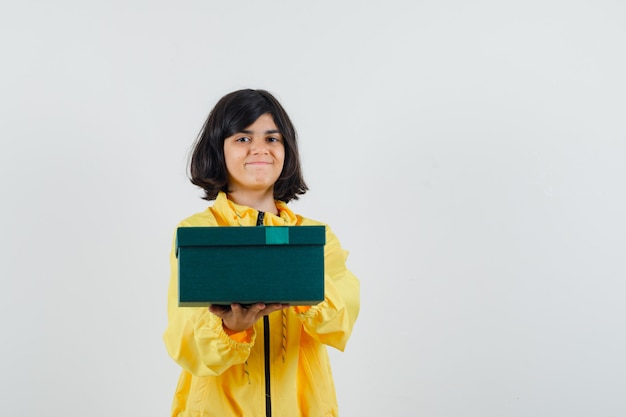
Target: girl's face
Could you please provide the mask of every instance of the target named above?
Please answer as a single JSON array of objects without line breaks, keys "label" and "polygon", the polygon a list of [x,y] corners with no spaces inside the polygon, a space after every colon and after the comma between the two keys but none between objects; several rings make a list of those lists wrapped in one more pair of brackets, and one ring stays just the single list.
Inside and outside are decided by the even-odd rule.
[{"label": "girl's face", "polygon": [[224,155],[228,176],[229,188],[230,192],[261,191],[273,190],[273,185],[279,177],[283,168],[285,155],[283,137],[279,132],[271,114],[267,113],[262,115],[253,123],[242,131],[226,138],[224,142]]}]

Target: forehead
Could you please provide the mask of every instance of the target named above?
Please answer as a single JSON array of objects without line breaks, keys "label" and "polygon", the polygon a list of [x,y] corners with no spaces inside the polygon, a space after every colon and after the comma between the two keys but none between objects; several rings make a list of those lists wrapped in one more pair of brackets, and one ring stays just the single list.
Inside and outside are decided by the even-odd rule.
[{"label": "forehead", "polygon": [[243,129],[242,128],[242,132],[266,132],[279,133],[279,131],[273,117],[270,113],[265,113],[257,118],[253,123]]}]

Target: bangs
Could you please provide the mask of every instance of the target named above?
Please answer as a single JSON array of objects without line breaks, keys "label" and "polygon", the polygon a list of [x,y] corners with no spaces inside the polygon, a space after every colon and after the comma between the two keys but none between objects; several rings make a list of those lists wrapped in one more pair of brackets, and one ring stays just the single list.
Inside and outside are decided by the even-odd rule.
[{"label": "bangs", "polygon": [[268,113],[272,115],[272,117],[280,130],[284,130],[282,124],[277,119],[275,110],[267,100],[259,94],[255,94],[251,97],[243,98],[240,100],[233,100],[224,110],[224,118],[222,119],[225,124],[222,128],[225,138],[241,132],[251,125],[261,116]]}]

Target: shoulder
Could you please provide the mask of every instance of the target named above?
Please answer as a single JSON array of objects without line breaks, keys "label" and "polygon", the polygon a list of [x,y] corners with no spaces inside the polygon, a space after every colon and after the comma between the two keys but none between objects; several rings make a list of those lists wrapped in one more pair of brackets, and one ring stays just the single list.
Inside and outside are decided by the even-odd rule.
[{"label": "shoulder", "polygon": [[317,226],[322,225],[327,226],[325,223],[312,219],[299,215],[296,215],[298,219],[298,225],[307,226],[315,225]]},{"label": "shoulder", "polygon": [[179,227],[198,226],[216,226],[217,224],[216,218],[208,207],[205,211],[199,212],[192,215],[180,221],[178,225]]},{"label": "shoulder", "polygon": [[324,226],[325,228],[327,245],[329,242],[333,242],[337,241],[337,237],[333,232],[330,226],[326,223],[316,220],[297,215],[298,219],[298,225],[303,226]]},{"label": "shoulder", "polygon": [[301,214],[295,214],[295,215],[297,219],[297,225],[306,226],[325,226],[327,230],[329,229],[328,225],[326,223],[300,215]]}]

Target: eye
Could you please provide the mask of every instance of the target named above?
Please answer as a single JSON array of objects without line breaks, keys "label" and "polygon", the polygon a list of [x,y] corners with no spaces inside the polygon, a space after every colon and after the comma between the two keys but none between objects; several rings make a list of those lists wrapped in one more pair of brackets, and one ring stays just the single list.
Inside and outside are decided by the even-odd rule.
[{"label": "eye", "polygon": [[279,142],[281,141],[279,137],[271,136],[273,137],[268,137],[266,140],[269,142]]},{"label": "eye", "polygon": [[243,137],[239,137],[234,140],[237,142],[249,142],[250,140],[250,138],[246,136],[241,136]]}]

